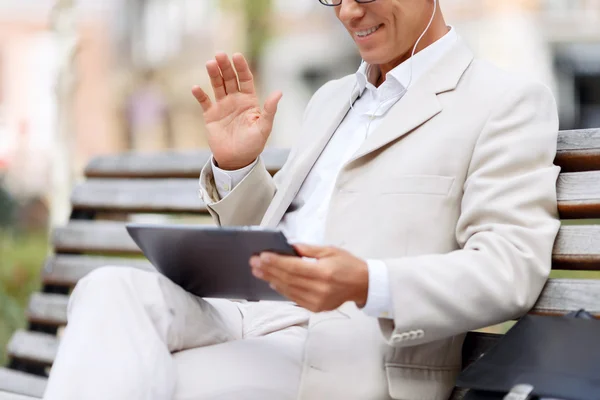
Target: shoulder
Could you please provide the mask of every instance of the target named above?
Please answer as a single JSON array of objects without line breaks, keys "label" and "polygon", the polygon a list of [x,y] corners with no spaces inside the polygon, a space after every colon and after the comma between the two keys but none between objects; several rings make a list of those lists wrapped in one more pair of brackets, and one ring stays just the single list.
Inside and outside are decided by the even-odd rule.
[{"label": "shoulder", "polygon": [[550,88],[540,82],[520,74],[506,71],[485,60],[475,59],[466,71],[459,85],[459,90],[465,94],[472,95],[477,98],[487,98],[492,106],[496,106],[507,101],[542,100],[554,103],[554,96]]}]

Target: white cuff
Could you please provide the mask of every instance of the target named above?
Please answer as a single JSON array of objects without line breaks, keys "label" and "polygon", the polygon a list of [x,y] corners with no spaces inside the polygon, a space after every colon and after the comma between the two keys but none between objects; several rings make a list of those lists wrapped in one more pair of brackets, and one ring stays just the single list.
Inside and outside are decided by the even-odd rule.
[{"label": "white cuff", "polygon": [[213,157],[211,157],[211,163],[214,180],[218,192],[221,199],[225,198],[230,193],[251,171],[258,162],[258,158],[251,164],[241,169],[229,171],[224,170],[217,167]]},{"label": "white cuff", "polygon": [[373,317],[380,318],[393,319],[393,310],[391,292],[387,267],[383,261],[379,260],[367,260],[369,277],[368,296],[366,305],[362,310],[368,315]]}]

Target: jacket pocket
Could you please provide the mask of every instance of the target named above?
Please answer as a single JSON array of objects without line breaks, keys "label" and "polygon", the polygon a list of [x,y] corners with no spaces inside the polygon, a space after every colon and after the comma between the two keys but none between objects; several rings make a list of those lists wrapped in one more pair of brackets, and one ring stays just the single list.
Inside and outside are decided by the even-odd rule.
[{"label": "jacket pocket", "polygon": [[410,366],[406,366],[395,364],[387,364],[385,368],[388,381],[389,394],[393,399],[404,400],[447,400],[450,396],[455,385],[456,379],[461,369],[452,367],[444,368]]},{"label": "jacket pocket", "polygon": [[381,188],[380,193],[385,194],[415,194],[438,195],[447,196],[450,192],[455,179],[454,177],[437,175],[403,175],[399,176],[392,176]]}]

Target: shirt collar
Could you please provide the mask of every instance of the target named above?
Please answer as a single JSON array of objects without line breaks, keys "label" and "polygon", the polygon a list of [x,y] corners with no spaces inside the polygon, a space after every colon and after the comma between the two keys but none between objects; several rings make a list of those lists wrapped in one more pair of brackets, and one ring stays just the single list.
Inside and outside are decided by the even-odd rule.
[{"label": "shirt collar", "polygon": [[[410,59],[400,64],[386,74],[386,81],[395,86],[400,86],[399,90],[402,90],[415,82],[440,59],[452,46],[458,39],[458,35],[453,27],[450,27],[448,33],[438,40],[412,57],[412,82],[411,79],[411,64]],[[378,78],[379,69],[363,61],[356,73],[357,81],[359,89],[359,93],[362,94],[366,88],[375,89],[374,84]]]}]

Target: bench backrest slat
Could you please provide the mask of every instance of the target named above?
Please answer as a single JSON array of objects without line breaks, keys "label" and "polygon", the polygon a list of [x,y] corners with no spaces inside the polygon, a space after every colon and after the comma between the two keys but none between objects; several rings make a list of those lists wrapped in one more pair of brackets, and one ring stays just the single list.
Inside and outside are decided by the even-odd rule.
[{"label": "bench backrest slat", "polygon": [[[72,206],[76,210],[113,211],[117,212],[136,213],[152,212],[157,213],[180,213],[207,214],[206,208],[199,198],[199,186],[198,179],[182,179],[176,178],[154,179],[103,179],[89,179],[75,188],[71,197]],[[560,174],[557,184],[558,207],[562,219],[583,218],[600,218],[600,187],[595,183],[600,182],[600,170],[590,172],[568,173]]]},{"label": "bench backrest slat", "polygon": [[561,131],[558,136],[557,149],[556,164],[562,167],[563,172],[582,171],[600,170],[600,128],[596,129],[590,129],[570,131]]},{"label": "bench backrest slat", "polygon": [[[58,228],[53,233],[53,245],[58,253],[97,253],[116,254],[120,253],[133,254],[142,254],[128,234],[123,223],[112,221],[73,221],[66,226]],[[555,244],[553,259],[555,263],[555,268],[562,269],[569,269],[600,270],[600,226],[592,225],[573,225],[571,226],[562,226]]]},{"label": "bench backrest slat", "polygon": [[157,213],[207,213],[206,207],[199,198],[199,184],[197,179],[90,179],[74,188],[71,198],[73,209],[78,210],[108,211],[134,213],[142,213],[146,212]]},{"label": "bench backrest slat", "polygon": [[[96,157],[88,164],[85,170],[85,177],[90,178],[184,178],[197,179],[201,169],[209,159],[212,154],[207,150],[196,150],[194,151],[175,151],[156,153],[130,153]],[[289,149],[266,148],[261,157],[267,169],[273,174],[283,166],[289,154]]]}]

